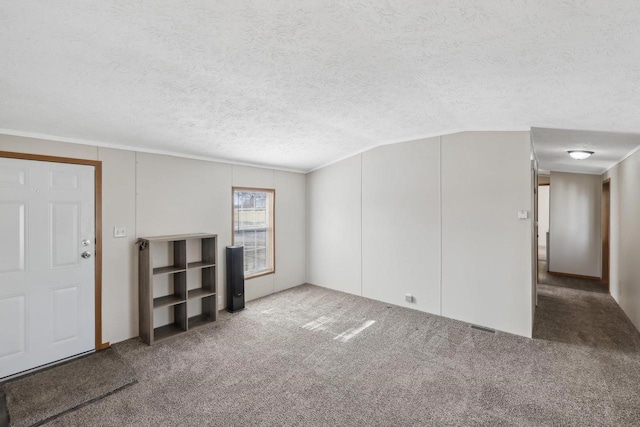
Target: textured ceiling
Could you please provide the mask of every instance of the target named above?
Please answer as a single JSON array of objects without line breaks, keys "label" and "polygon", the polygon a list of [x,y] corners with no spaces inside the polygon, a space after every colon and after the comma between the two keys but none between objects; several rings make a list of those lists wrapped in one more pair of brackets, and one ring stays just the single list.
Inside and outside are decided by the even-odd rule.
[{"label": "textured ceiling", "polygon": [[[616,164],[640,146],[640,134],[631,134],[554,129],[533,128],[531,132],[539,168],[545,170],[551,171],[596,174],[601,174]],[[568,155],[567,150],[585,150],[595,152],[592,156],[584,160],[574,160]]]},{"label": "textured ceiling", "polygon": [[0,128],[7,132],[33,133],[80,141],[94,141],[306,171],[374,146],[462,130],[517,130],[532,126],[640,133],[640,3],[636,0],[531,0],[351,1],[301,0],[65,1],[3,0],[0,5]]}]

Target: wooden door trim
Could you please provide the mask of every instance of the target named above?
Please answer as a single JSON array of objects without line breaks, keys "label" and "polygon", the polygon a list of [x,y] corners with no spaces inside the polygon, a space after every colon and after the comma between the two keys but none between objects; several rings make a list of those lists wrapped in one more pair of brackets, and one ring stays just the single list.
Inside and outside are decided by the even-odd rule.
[{"label": "wooden door trim", "polygon": [[601,233],[602,240],[601,245],[602,269],[601,274],[603,283],[606,283],[610,288],[610,252],[611,236],[610,227],[611,219],[610,221],[611,212],[611,188],[610,183],[611,179],[608,178],[602,182],[602,192]]},{"label": "wooden door trim", "polygon": [[96,239],[95,246],[95,350],[98,351],[108,348],[111,344],[108,342],[102,342],[102,162],[98,160],[92,160],[52,156],[12,152],[0,151],[0,157],[27,160],[94,166],[95,180],[94,179],[95,190],[95,235]]}]

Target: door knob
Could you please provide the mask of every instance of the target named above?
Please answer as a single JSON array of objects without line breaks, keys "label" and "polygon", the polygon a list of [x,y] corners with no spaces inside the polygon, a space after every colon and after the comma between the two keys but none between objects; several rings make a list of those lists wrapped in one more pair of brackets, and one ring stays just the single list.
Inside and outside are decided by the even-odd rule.
[{"label": "door knob", "polygon": [[86,251],[81,254],[82,258],[87,259],[91,257],[91,253],[87,251]]}]

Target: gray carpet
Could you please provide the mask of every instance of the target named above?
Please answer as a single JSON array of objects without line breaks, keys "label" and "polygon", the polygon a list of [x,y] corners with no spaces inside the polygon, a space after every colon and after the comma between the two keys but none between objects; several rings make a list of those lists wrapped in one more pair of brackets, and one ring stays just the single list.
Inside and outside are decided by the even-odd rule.
[{"label": "gray carpet", "polygon": [[112,348],[107,350],[71,361],[4,384],[3,389],[6,396],[6,400],[10,425],[16,427],[40,425],[70,411],[92,402],[132,384],[136,381],[134,372]]},{"label": "gray carpet", "polygon": [[0,427],[8,427],[9,425],[9,421],[8,414],[6,408],[6,397],[3,392],[1,388],[0,389]]},{"label": "gray carpet", "polygon": [[236,314],[222,314],[220,321],[150,348],[135,338],[113,346],[137,372],[139,383],[52,421],[49,425],[66,426],[134,425],[139,426],[209,425],[314,426],[375,426],[408,425],[434,426],[565,425],[569,426],[638,425],[640,418],[640,336],[609,296],[541,285],[535,333],[538,338],[532,340],[498,332],[494,334],[470,328],[468,324],[309,285],[305,285],[248,303],[247,310]]},{"label": "gray carpet", "polygon": [[547,270],[547,261],[538,261],[538,283],[545,284],[550,286],[567,288],[592,292],[605,293],[609,293],[609,286],[597,279],[588,279],[551,274]]}]

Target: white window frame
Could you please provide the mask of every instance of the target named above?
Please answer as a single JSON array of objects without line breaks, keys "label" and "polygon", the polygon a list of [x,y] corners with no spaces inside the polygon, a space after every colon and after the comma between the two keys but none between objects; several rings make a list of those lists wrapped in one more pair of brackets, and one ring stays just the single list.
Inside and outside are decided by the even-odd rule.
[{"label": "white window frame", "polygon": [[[260,277],[266,275],[275,273],[275,189],[247,187],[232,187],[232,243],[236,246],[236,217],[235,196],[236,192],[256,192],[268,194],[267,201],[268,216],[269,224],[267,224],[267,232],[268,240],[267,244],[268,252],[268,268],[264,270],[245,271],[245,279],[250,279]],[[246,260],[246,256],[243,258]]]}]

